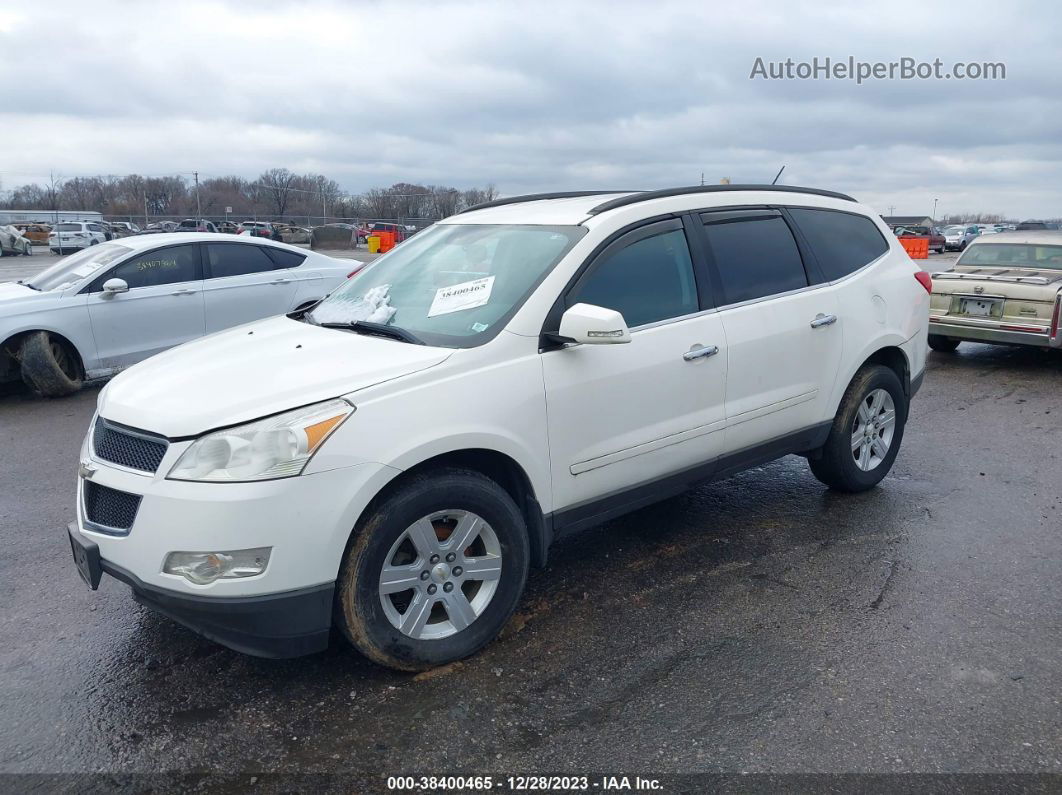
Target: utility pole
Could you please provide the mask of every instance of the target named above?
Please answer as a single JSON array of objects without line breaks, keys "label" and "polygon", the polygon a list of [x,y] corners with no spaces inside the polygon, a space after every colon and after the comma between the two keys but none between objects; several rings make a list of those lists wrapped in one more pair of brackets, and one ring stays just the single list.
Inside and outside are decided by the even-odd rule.
[{"label": "utility pole", "polygon": [[702,170],[701,174],[700,185],[703,186],[704,186],[705,182],[704,181],[704,173]]},{"label": "utility pole", "polygon": [[934,198],[934,202],[933,209],[932,218],[934,222],[937,220],[937,207],[939,200],[938,198]]},{"label": "utility pole", "polygon": [[194,175],[197,209],[196,219],[197,223],[202,220],[198,176],[198,172],[194,170],[193,175]]},{"label": "utility pole", "polygon": [[149,222],[148,219],[148,202],[147,195],[145,189],[144,198],[144,220],[145,228],[147,227]]},{"label": "utility pole", "polygon": [[893,205],[888,206],[889,212],[889,216],[893,216],[894,214],[895,206]]}]

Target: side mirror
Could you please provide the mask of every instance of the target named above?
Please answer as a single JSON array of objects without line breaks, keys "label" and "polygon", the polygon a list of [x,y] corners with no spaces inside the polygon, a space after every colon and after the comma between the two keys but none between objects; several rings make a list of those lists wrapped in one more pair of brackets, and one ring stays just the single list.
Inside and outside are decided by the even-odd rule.
[{"label": "side mirror", "polygon": [[566,310],[562,316],[558,335],[582,344],[608,344],[629,343],[631,339],[629,330],[622,314],[618,311],[584,303],[579,303]]},{"label": "side mirror", "polygon": [[119,278],[111,278],[104,282],[102,286],[104,295],[115,295],[115,294],[128,292],[129,289],[127,283],[123,280]]}]

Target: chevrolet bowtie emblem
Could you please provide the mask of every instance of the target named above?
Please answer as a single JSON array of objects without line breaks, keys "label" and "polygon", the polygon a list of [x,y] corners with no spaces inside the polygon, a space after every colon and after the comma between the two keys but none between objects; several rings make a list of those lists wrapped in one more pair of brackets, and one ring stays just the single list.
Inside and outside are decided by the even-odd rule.
[{"label": "chevrolet bowtie emblem", "polygon": [[977,294],[982,294],[984,291],[984,287],[979,285],[974,287],[974,292]]},{"label": "chevrolet bowtie emblem", "polygon": [[81,461],[79,467],[79,476],[86,479],[91,479],[97,471],[97,468],[87,461]]}]

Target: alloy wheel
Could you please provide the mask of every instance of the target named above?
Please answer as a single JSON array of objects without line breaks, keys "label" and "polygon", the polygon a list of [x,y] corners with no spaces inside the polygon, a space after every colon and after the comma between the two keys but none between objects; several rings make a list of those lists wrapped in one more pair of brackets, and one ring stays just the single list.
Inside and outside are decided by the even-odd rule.
[{"label": "alloy wheel", "polygon": [[436,512],[417,520],[400,535],[388,552],[379,577],[379,594],[384,613],[392,625],[405,635],[418,640],[433,640],[448,637],[465,629],[484,612],[496,593],[502,570],[502,547],[493,528],[480,515],[464,510],[446,510]]},{"label": "alloy wheel", "polygon": [[888,454],[894,436],[896,424],[896,413],[893,399],[889,392],[879,388],[868,393],[861,402],[852,426],[851,447],[853,458],[858,468],[864,471],[871,471],[881,464]]}]

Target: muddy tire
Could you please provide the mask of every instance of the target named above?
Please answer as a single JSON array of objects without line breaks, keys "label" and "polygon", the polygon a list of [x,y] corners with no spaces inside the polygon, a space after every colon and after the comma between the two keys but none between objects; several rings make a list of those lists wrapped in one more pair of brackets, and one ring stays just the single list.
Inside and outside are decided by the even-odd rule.
[{"label": "muddy tire", "polygon": [[339,574],[334,614],[335,622],[352,645],[376,663],[399,670],[420,671],[468,657],[493,640],[514,611],[526,583],[530,557],[525,519],[508,493],[496,483],[478,472],[456,468],[440,468],[410,479],[374,508],[370,508],[356,529]]},{"label": "muddy tire", "polygon": [[930,334],[928,337],[928,344],[931,349],[935,351],[947,353],[954,352],[958,347],[961,341],[955,339],[939,335]]},{"label": "muddy tire", "polygon": [[33,390],[45,397],[63,397],[79,391],[83,382],[81,367],[76,354],[67,343],[47,332],[39,331],[26,336],[22,344],[20,354],[22,380]]},{"label": "muddy tire", "polygon": [[901,445],[908,411],[907,399],[899,379],[893,370],[881,365],[869,365],[860,369],[852,380],[842,399],[826,442],[818,457],[808,458],[811,471],[818,480],[834,490],[851,493],[865,491],[877,485],[889,472]]}]

